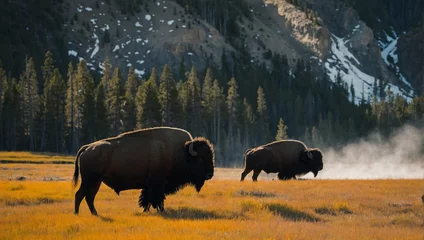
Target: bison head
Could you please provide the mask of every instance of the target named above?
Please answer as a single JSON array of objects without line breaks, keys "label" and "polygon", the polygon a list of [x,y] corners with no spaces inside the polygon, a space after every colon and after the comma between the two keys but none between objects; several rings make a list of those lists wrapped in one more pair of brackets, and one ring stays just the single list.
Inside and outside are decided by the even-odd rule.
[{"label": "bison head", "polygon": [[308,149],[303,152],[300,159],[301,161],[302,162],[307,165],[308,169],[313,172],[315,178],[317,176],[319,171],[323,169],[323,156],[320,150],[316,148],[311,148],[313,149]]},{"label": "bison head", "polygon": [[188,160],[190,168],[191,174],[191,181],[195,186],[197,191],[200,191],[205,181],[211,179],[214,174],[214,152],[212,144],[206,138],[200,137],[201,138],[196,138],[191,141],[186,142],[185,146],[188,152]]}]

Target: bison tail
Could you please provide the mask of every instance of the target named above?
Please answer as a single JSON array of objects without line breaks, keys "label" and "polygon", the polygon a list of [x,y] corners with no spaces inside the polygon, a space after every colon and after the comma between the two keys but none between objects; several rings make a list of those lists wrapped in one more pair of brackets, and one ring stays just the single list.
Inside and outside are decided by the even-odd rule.
[{"label": "bison tail", "polygon": [[243,155],[243,162],[245,165],[246,167],[246,157],[249,151],[253,149],[252,148],[248,148],[250,149],[247,149]]},{"label": "bison tail", "polygon": [[79,167],[78,162],[79,158],[83,151],[85,151],[88,146],[89,145],[85,145],[81,147],[77,153],[75,160],[75,168],[73,178],[73,187],[74,189],[77,184],[79,175]]}]

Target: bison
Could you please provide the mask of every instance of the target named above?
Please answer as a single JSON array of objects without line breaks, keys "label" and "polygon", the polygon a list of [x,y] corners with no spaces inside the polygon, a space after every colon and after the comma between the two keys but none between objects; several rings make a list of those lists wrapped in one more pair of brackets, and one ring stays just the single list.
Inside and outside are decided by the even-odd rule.
[{"label": "bison", "polygon": [[241,181],[253,170],[254,172],[252,178],[253,181],[257,181],[258,176],[262,170],[267,173],[278,173],[278,179],[283,180],[296,179],[296,175],[303,175],[311,171],[314,173],[314,177],[316,177],[319,171],[323,169],[322,153],[319,149],[315,148],[310,149],[302,142],[295,140],[282,140],[280,141],[276,141],[247,150],[244,155],[245,168],[241,175]]},{"label": "bison", "polygon": [[79,172],[81,176],[81,185],[75,196],[75,206],[74,213],[78,214],[80,204],[84,197],[92,214],[98,215],[94,205],[94,199],[102,182],[118,194],[122,191],[132,189],[142,189],[139,199],[139,206],[144,208],[144,211],[149,211],[150,206],[160,211],[164,211],[164,204],[165,196],[176,192],[187,185],[194,185],[197,191],[200,191],[205,181],[211,179],[214,174],[214,152],[213,147],[209,141],[202,137],[192,138],[191,134],[183,129],[166,127],[156,127],[124,133],[117,136],[101,140],[82,146],[77,153],[73,178],[73,187],[77,185]]}]

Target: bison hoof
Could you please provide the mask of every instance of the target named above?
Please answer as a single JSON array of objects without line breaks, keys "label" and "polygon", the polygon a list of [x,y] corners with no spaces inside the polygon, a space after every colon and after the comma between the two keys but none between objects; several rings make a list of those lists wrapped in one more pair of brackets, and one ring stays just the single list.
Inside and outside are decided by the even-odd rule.
[{"label": "bison hoof", "polygon": [[74,215],[79,215],[79,213],[75,211],[74,210]]}]

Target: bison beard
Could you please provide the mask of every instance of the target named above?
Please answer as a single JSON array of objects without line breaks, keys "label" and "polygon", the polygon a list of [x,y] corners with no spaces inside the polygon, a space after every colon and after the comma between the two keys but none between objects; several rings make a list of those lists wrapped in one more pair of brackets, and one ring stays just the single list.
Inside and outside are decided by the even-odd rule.
[{"label": "bison beard", "polygon": [[203,186],[205,181],[200,179],[195,182],[194,182],[175,184],[170,183],[166,185],[164,189],[163,194],[153,191],[149,191],[148,188],[144,189],[142,189],[140,194],[138,203],[140,208],[141,206],[144,210],[144,212],[146,212],[150,210],[150,206],[160,211],[164,211],[164,202],[166,198],[166,195],[170,195],[175,193],[179,191],[181,189],[187,186],[187,185],[194,184],[196,191],[199,192]]}]

